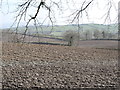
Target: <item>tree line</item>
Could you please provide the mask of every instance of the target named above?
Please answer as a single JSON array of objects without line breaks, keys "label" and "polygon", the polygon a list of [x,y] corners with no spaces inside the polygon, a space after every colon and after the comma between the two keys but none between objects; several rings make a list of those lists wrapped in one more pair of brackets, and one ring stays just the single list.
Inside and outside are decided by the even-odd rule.
[{"label": "tree line", "polygon": [[114,33],[106,31],[102,31],[96,30],[92,32],[93,31],[86,31],[78,33],[72,30],[68,30],[70,31],[66,31],[63,36],[63,38],[67,41],[69,46],[72,46],[77,44],[77,42],[78,44],[80,40],[107,40],[116,39],[117,41],[118,37],[118,33]]}]

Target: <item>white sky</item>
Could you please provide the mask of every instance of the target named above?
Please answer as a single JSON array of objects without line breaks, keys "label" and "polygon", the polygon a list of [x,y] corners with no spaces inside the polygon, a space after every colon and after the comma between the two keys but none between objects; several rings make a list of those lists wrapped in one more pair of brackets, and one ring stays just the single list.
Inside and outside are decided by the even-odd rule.
[{"label": "white sky", "polygon": [[[111,7],[111,11],[110,15],[111,21],[107,20],[106,23],[104,23],[105,19],[105,17],[101,18],[103,17],[107,10],[107,2],[110,0],[94,0],[94,1],[87,10],[88,12],[89,17],[87,19],[86,14],[87,13],[83,13],[83,15],[81,19],[80,17],[80,22],[78,23],[82,24],[89,23],[106,24],[116,23],[117,22],[118,8],[118,4],[119,0],[111,0],[113,5],[112,9]],[[56,8],[58,7],[54,7],[53,9],[54,11],[53,15],[57,18],[52,20],[56,21],[54,23],[58,25],[62,25],[69,24],[68,20],[73,19],[73,17],[69,17],[69,15],[77,9],[80,9],[81,3],[85,0],[61,0],[64,1],[62,9],[64,10],[61,12],[59,12]],[[17,14],[12,12],[15,11],[17,4],[18,3],[23,2],[21,1],[26,1],[24,0],[3,0],[3,1],[0,12],[0,28],[10,27],[12,24],[14,20],[14,18],[16,15]],[[47,13],[44,8],[42,11],[41,9],[40,15],[37,17],[41,17],[38,19],[41,21],[46,17]],[[29,15],[34,15],[35,9],[31,9],[33,10],[29,11]],[[49,24],[49,21],[47,21],[43,24]],[[22,21],[21,25],[23,25],[26,23]],[[49,3],[49,0],[46,0],[46,3]],[[53,0],[51,1],[56,1],[56,2],[60,0]],[[87,2],[91,0],[86,0]]]}]

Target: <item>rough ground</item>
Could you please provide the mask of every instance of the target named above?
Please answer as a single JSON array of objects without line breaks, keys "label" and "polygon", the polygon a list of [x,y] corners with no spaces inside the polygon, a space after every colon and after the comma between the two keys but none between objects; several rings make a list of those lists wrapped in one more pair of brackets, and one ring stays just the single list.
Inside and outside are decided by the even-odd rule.
[{"label": "rough ground", "polygon": [[76,47],[60,46],[44,45],[28,44],[20,45],[22,44],[8,43],[4,43],[3,46],[3,58],[2,56],[3,64],[3,88],[16,88],[23,87],[28,88],[32,87],[51,88],[60,88],[64,87],[65,88],[70,88],[91,87],[116,87],[117,85],[117,74],[118,72],[117,67],[118,55],[117,50],[100,49],[84,48]]},{"label": "rough ground", "polygon": [[118,41],[112,40],[87,40],[85,41],[80,41],[79,44],[80,47],[84,47],[87,48],[85,47],[96,48],[101,48],[114,49],[118,49]]}]

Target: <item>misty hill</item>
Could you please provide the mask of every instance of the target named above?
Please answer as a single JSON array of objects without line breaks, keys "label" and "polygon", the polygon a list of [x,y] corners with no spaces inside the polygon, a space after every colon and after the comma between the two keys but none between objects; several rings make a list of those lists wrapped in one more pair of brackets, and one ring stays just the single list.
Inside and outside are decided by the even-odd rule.
[{"label": "misty hill", "polygon": [[[74,24],[70,25],[60,25],[48,26],[42,25],[44,26],[39,26],[38,25],[37,30],[35,26],[29,26],[28,31],[27,33],[30,34],[34,34],[38,33],[41,34],[39,33],[44,34],[58,36],[60,36],[65,32],[69,30],[79,31],[78,30],[81,32],[85,32],[89,31],[92,32],[96,30],[109,32],[113,33],[117,33],[118,31],[118,25],[116,24],[105,25],[101,24],[80,24],[78,28],[78,25]],[[25,29],[25,27],[19,27],[18,30],[19,33],[23,33]],[[15,28],[12,28],[12,30],[15,30]]]}]

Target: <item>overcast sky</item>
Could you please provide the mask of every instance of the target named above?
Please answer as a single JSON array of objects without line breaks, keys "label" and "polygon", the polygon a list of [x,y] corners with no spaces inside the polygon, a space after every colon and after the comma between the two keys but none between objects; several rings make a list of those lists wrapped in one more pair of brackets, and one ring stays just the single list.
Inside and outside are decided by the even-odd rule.
[{"label": "overcast sky", "polygon": [[[119,0],[111,0],[113,5],[111,9],[110,18],[110,19],[109,19],[104,23],[105,19],[106,16],[104,16],[108,8],[107,6],[107,2],[110,0],[94,0],[94,1],[91,5],[87,10],[89,18],[85,15],[87,15],[86,13],[83,13],[83,15],[79,22],[80,24],[93,23],[102,24],[108,24],[117,23],[118,4]],[[62,12],[59,12],[58,9],[54,8],[56,9],[52,8],[54,9],[53,15],[55,18],[55,19],[53,18],[54,23],[58,25],[64,25],[69,24],[69,20],[70,20],[74,17],[69,17],[69,15],[73,13],[75,10],[79,9],[84,0],[62,0],[65,1],[62,6],[63,6],[62,8]],[[19,3],[20,3],[25,0],[3,0],[3,1],[0,11],[0,28],[4,28],[9,27],[11,26],[14,20],[15,15],[16,17],[16,13],[14,13],[14,12],[18,4]],[[44,9],[39,13],[41,13],[39,17],[38,15],[40,21],[42,21],[42,19],[46,17],[47,13],[45,9]],[[30,14],[28,15],[33,15],[35,11],[35,9],[33,9],[28,12]],[[46,0],[46,2],[49,6],[49,1],[51,0]],[[22,20],[21,25],[23,25],[26,23],[23,21]],[[43,24],[49,24],[49,21],[47,21]],[[88,1],[89,1],[91,0],[86,0],[86,5]],[[52,0],[57,2],[59,0]],[[111,19],[111,21],[109,20]]]}]

